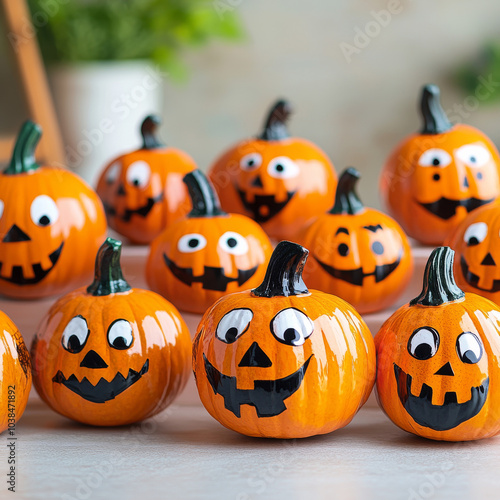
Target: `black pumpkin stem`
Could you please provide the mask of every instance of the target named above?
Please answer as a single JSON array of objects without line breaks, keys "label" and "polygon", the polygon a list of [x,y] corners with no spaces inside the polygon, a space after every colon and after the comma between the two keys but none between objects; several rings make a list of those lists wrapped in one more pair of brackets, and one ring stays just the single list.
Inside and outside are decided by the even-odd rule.
[{"label": "black pumpkin stem", "polygon": [[308,294],[309,292],[302,278],[303,269],[308,257],[309,251],[300,245],[289,241],[281,241],[274,250],[269,262],[263,282],[256,288],[252,290],[253,295],[259,297],[292,296]]},{"label": "black pumpkin stem", "polygon": [[285,100],[278,100],[271,109],[266,120],[263,131],[258,138],[267,141],[279,141],[290,137],[286,124],[289,117],[292,112],[291,104]]},{"label": "black pumpkin stem", "polygon": [[440,90],[438,86],[433,84],[423,86],[421,100],[421,111],[424,122],[424,125],[421,131],[422,134],[438,134],[443,133],[451,129],[453,126],[449,120],[440,103]]},{"label": "black pumpkin stem", "polygon": [[22,126],[17,138],[10,163],[3,173],[8,175],[26,173],[40,168],[35,159],[35,151],[42,134],[42,130],[40,126],[29,119]]},{"label": "black pumpkin stem", "polygon": [[122,245],[121,241],[113,239],[108,237],[99,249],[96,257],[95,270],[95,275],[93,283],[87,288],[87,292],[94,296],[104,296],[116,293],[123,293],[132,289],[123,276],[120,264],[121,247]]},{"label": "black pumpkin stem", "polygon": [[206,217],[224,216],[228,215],[221,208],[219,199],[213,187],[208,179],[201,171],[197,169],[185,175],[183,179],[184,183],[187,185],[193,208],[187,217]]},{"label": "black pumpkin stem", "polygon": [[439,306],[444,304],[462,299],[465,295],[455,282],[453,271],[454,252],[450,247],[444,246],[433,250],[427,262],[424,274],[422,291],[417,297],[410,301],[410,305]]},{"label": "black pumpkin stem", "polygon": [[353,167],[348,167],[341,174],[337,185],[335,201],[334,205],[329,213],[332,214],[343,214],[354,215],[364,210],[364,206],[360,199],[355,191],[357,183],[361,176],[358,170]]},{"label": "black pumpkin stem", "polygon": [[156,134],[157,128],[161,123],[161,118],[156,115],[148,115],[143,121],[141,127],[141,133],[143,140],[142,149],[151,149],[160,148],[165,146],[158,138]]}]

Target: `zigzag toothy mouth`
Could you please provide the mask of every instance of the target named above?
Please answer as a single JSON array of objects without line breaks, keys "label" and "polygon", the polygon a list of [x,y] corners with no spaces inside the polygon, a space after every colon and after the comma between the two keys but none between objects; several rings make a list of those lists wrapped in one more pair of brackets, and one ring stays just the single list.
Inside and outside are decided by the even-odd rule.
[{"label": "zigzag toothy mouth", "polygon": [[280,212],[288,203],[297,191],[287,192],[287,198],[282,202],[276,202],[275,195],[254,195],[254,201],[250,203],[247,199],[247,193],[236,186],[236,189],[245,208],[247,210],[252,213],[252,216],[255,221],[261,223],[266,222]]},{"label": "zigzag toothy mouth", "polygon": [[103,206],[105,211],[108,216],[117,217],[125,222],[129,222],[134,214],[143,218],[147,217],[150,212],[156,203],[162,201],[163,197],[163,192],[157,196],[153,198],[149,197],[146,204],[136,209],[132,209],[126,208],[122,215],[118,215],[116,209],[112,206],[108,204],[103,202]]},{"label": "zigzag toothy mouth", "polygon": [[460,206],[464,207],[468,213],[481,206],[492,202],[495,199],[486,199],[488,200],[473,198],[474,197],[458,200],[449,199],[445,197],[441,197],[440,199],[430,203],[424,203],[418,202],[421,206],[434,215],[444,220],[448,220],[456,214],[456,210]]},{"label": "zigzag toothy mouth", "polygon": [[479,290],[487,292],[495,293],[500,291],[500,280],[494,278],[492,285],[489,289],[487,288],[481,287],[478,285],[480,278],[479,276],[475,274],[470,271],[467,263],[463,256],[461,256],[460,265],[462,274],[467,283],[471,286]]}]

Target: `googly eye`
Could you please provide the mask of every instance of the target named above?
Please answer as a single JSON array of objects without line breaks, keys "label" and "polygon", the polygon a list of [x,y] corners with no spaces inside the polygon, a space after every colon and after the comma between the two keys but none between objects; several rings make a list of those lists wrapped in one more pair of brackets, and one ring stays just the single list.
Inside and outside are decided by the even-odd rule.
[{"label": "googly eye", "polygon": [[258,153],[254,152],[246,155],[240,159],[240,167],[242,170],[249,171],[253,170],[259,167],[262,163],[262,156]]},{"label": "googly eye", "polygon": [[408,341],[407,349],[411,356],[419,360],[425,360],[429,359],[435,355],[439,346],[439,341],[440,341],[438,332],[434,329],[430,327],[423,327],[415,330]]},{"label": "googly eye", "polygon": [[121,166],[119,162],[114,162],[108,169],[105,176],[105,179],[108,184],[113,184],[117,179],[120,173]]},{"label": "googly eye", "polygon": [[311,319],[304,313],[294,308],[288,308],[279,312],[271,321],[271,330],[276,339],[282,343],[293,346],[299,346],[303,344],[309,336],[313,333],[314,325]]},{"label": "googly eye", "polygon": [[269,162],[267,170],[270,175],[275,178],[283,179],[292,178],[298,176],[300,170],[296,163],[288,157],[282,156],[273,159]]},{"label": "googly eye", "polygon": [[206,246],[207,242],[206,238],[202,234],[192,233],[191,234],[187,234],[181,237],[178,242],[177,247],[180,252],[186,253],[190,253],[195,252],[202,249]]},{"label": "googly eye", "polygon": [[133,337],[132,328],[131,324],[127,321],[123,319],[118,319],[113,322],[110,326],[108,330],[108,342],[111,347],[115,349],[121,350],[128,349],[132,345],[133,341]]},{"label": "googly eye", "polygon": [[66,326],[62,334],[61,342],[65,350],[71,353],[79,353],[85,345],[88,338],[89,332],[86,320],[82,316],[78,315],[71,319]]},{"label": "googly eye", "polygon": [[218,243],[221,248],[226,252],[235,255],[243,255],[247,253],[249,249],[249,246],[246,238],[236,232],[228,231],[221,236]]},{"label": "googly eye", "polygon": [[436,148],[432,148],[424,152],[420,157],[418,161],[418,165],[425,167],[445,167],[451,163],[452,159],[449,153],[441,149]]},{"label": "googly eye", "polygon": [[138,187],[145,187],[149,182],[151,174],[151,170],[149,164],[144,161],[140,160],[131,164],[128,168],[126,174],[126,178],[128,183],[133,186]]},{"label": "googly eye", "polygon": [[477,245],[483,241],[486,237],[488,232],[488,227],[486,223],[482,222],[476,222],[478,223],[471,224],[466,230],[463,237],[464,241],[468,246],[472,246]]},{"label": "googly eye", "polygon": [[37,225],[42,227],[50,225],[55,223],[59,216],[59,210],[54,200],[46,195],[38,195],[33,201],[30,208],[30,213],[32,221]]},{"label": "googly eye", "polygon": [[457,353],[461,361],[467,364],[473,364],[477,363],[481,359],[483,351],[483,347],[481,341],[476,335],[471,332],[465,332],[460,334],[457,340],[456,345]]},{"label": "googly eye", "polygon": [[253,313],[250,309],[244,308],[237,308],[239,309],[234,309],[224,315],[217,326],[216,335],[218,339],[225,343],[229,344],[234,342],[248,330],[251,321],[253,317]]},{"label": "googly eye", "polygon": [[4,210],[4,201],[2,200],[0,200],[0,218],[2,217]]},{"label": "googly eye", "polygon": [[455,153],[458,159],[460,160],[470,167],[480,167],[484,165],[489,161],[491,157],[490,153],[487,148],[483,146],[475,144],[469,144],[461,147]]}]

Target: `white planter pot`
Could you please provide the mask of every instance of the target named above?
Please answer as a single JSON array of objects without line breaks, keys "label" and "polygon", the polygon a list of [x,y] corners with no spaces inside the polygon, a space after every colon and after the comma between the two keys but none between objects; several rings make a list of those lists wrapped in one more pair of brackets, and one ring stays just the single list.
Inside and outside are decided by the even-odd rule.
[{"label": "white planter pot", "polygon": [[94,186],[103,167],[117,155],[140,147],[141,139],[139,131],[141,123],[145,116],[152,113],[160,113],[162,108],[163,80],[151,61],[126,61],[86,63],[52,67],[49,71],[49,78],[65,146],[68,166]]}]

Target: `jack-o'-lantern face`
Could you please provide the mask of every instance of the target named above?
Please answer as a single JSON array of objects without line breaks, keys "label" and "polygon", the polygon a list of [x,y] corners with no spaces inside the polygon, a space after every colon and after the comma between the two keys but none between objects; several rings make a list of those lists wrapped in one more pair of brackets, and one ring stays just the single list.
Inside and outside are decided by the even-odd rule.
[{"label": "jack-o'-lantern face", "polygon": [[155,137],[155,131],[160,119],[155,116],[147,116],[142,125],[143,145],[141,149],[121,156],[110,163],[104,170],[98,182],[97,191],[103,202],[110,227],[136,243],[150,243],[163,229],[189,212],[191,205],[186,187],[182,181],[184,175],[197,167],[194,161],[185,153],[177,149],[164,147]]},{"label": "jack-o'-lantern face", "polygon": [[499,170],[500,158],[494,145],[483,133],[472,127],[465,125],[450,125],[439,103],[439,89],[434,86],[425,86],[422,98],[422,110],[425,121],[425,127],[421,134],[414,134],[403,142],[393,153],[387,162],[382,173],[381,184],[382,194],[391,213],[401,224],[408,234],[424,243],[441,244],[449,232],[473,210],[494,200],[500,193]]},{"label": "jack-o'-lantern face", "polygon": [[277,239],[289,238],[313,218],[326,210],[333,195],[336,183],[336,176],[330,161],[319,148],[307,140],[290,137],[286,129],[285,123],[290,113],[290,105],[285,101],[278,101],[272,109],[267,120],[264,131],[259,138],[242,141],[219,158],[210,170],[209,175],[220,197],[223,208],[229,211],[244,214],[261,224],[269,235]]}]

